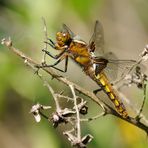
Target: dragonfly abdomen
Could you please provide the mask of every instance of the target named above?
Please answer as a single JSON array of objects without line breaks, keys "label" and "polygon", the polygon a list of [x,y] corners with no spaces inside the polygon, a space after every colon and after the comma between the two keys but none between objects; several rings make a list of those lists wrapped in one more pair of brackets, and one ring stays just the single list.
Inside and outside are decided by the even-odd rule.
[{"label": "dragonfly abdomen", "polygon": [[96,76],[96,80],[99,85],[108,96],[110,100],[111,100],[115,107],[115,108],[120,115],[124,118],[126,118],[128,115],[123,103],[119,100],[119,98],[116,94],[111,85],[108,81],[108,80],[105,74],[104,73],[100,73]]}]

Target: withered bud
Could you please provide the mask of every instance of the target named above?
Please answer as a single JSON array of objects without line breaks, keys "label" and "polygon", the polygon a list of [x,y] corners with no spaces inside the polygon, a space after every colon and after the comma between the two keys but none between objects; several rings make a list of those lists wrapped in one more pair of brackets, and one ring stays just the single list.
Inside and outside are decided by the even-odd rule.
[{"label": "withered bud", "polygon": [[33,105],[30,111],[30,113],[32,113],[34,117],[36,122],[40,122],[41,120],[40,110],[46,110],[51,108],[51,106],[45,106],[38,103],[35,105]]},{"label": "withered bud", "polygon": [[84,105],[85,106],[82,106],[80,110],[80,114],[84,115],[88,113],[88,106]]},{"label": "withered bud", "polygon": [[41,117],[39,113],[39,111],[42,106],[43,105],[37,104],[35,105],[33,105],[30,111],[30,113],[32,113],[34,117],[36,122],[40,122],[41,121]]},{"label": "withered bud", "polygon": [[148,45],[146,45],[146,46],[140,55],[142,57],[143,61],[144,61],[148,60]]},{"label": "withered bud", "polygon": [[[86,105],[87,103],[87,101],[84,101],[82,98],[81,101],[78,105],[77,104],[80,114],[84,115],[88,113],[88,106]],[[76,107],[72,108],[75,109],[75,108]]]},{"label": "withered bud", "polygon": [[86,146],[90,141],[91,143],[91,141],[93,138],[93,136],[89,134],[84,136],[83,138],[79,139],[74,135],[70,132],[69,131],[67,132],[62,133],[67,136],[68,140],[70,141],[72,146],[82,148],[86,148]]},{"label": "withered bud", "polygon": [[4,38],[1,40],[1,44],[4,45],[8,46],[6,47],[11,47],[12,45],[12,41],[10,37],[9,38],[5,39],[7,38]]},{"label": "withered bud", "polygon": [[59,124],[64,123],[66,124],[68,122],[68,118],[75,114],[75,111],[73,111],[67,108],[63,109],[65,110],[61,110],[57,112],[53,113],[52,118],[53,119],[51,119],[53,123],[53,127],[56,128]]}]

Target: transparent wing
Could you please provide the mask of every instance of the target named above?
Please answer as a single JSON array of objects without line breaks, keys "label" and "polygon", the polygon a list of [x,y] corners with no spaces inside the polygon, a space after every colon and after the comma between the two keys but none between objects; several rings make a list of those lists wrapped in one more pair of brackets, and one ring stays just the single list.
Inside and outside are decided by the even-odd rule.
[{"label": "transparent wing", "polygon": [[80,36],[73,33],[69,28],[70,27],[67,27],[64,23],[63,25],[63,32],[68,32],[70,35],[72,39],[77,40],[84,42],[86,42],[82,40]]},{"label": "transparent wing", "polygon": [[100,56],[104,54],[104,49],[103,51],[104,45],[104,36],[103,27],[99,21],[97,20],[95,24],[94,31],[92,36],[89,42],[89,47],[91,52],[94,52],[96,50],[99,55]]},{"label": "transparent wing", "polygon": [[118,73],[118,65],[119,67],[118,62],[110,62],[111,59],[114,60],[118,61],[116,60],[118,60],[117,56],[113,53],[111,52],[107,52],[109,53],[104,54],[104,58],[106,58],[109,62],[107,65],[107,66],[104,70],[104,71],[108,77],[110,81],[113,81],[117,79]]},{"label": "transparent wing", "polygon": [[67,27],[64,23],[63,26],[63,30],[61,31],[66,32],[68,32],[70,34],[71,38],[74,38],[76,35],[68,28],[70,27]]},{"label": "transparent wing", "polygon": [[122,59],[124,60],[119,60],[115,54],[111,52],[107,52],[109,53],[104,54],[104,56],[109,62],[107,65],[107,66],[104,70],[110,80],[113,81],[117,79],[123,75],[124,73],[128,72],[128,70],[137,62],[134,60],[130,60]]}]

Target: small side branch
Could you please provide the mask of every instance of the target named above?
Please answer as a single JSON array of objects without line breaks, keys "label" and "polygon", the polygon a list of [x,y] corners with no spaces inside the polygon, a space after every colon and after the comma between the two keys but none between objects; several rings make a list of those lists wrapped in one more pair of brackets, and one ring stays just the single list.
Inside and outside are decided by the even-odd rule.
[{"label": "small side branch", "polygon": [[143,110],[146,98],[146,86],[148,85],[144,84],[143,85],[143,101],[139,112],[136,118],[139,120],[141,119],[141,114]]},{"label": "small side branch", "polygon": [[100,114],[96,115],[96,116],[84,119],[81,119],[81,122],[86,122],[95,120],[106,115],[106,114],[107,113],[103,112]]},{"label": "small side branch", "polygon": [[[46,22],[43,16],[42,19],[44,28],[43,29],[45,36],[45,40],[47,43],[48,39],[48,35]],[[44,53],[42,63],[45,64],[46,62],[45,57],[46,59],[46,53]],[[44,49],[47,50],[47,44],[45,44]]]}]

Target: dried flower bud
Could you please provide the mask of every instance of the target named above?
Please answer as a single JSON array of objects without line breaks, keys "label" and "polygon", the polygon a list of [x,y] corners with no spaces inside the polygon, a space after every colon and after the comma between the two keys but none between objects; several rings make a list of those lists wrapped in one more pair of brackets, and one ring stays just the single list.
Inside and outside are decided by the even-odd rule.
[{"label": "dried flower bud", "polygon": [[[81,97],[81,102],[77,105],[79,110],[80,114],[84,115],[88,113],[88,106],[86,105],[87,103],[87,101],[84,101]],[[75,107],[72,108],[75,109]]]},{"label": "dried flower bud", "polygon": [[143,61],[144,61],[148,60],[148,45],[146,45],[146,46],[140,55],[142,57]]},{"label": "dried flower bud", "polygon": [[59,115],[58,114],[57,112],[53,114],[52,118],[53,126],[54,128],[58,127],[59,124],[65,122],[66,124],[66,120],[63,119],[65,118],[63,118]]},{"label": "dried flower bud", "polygon": [[33,105],[30,111],[30,113],[32,113],[36,121],[36,122],[40,122],[41,121],[41,117],[39,113],[39,111],[41,107],[41,105],[39,104],[35,104],[37,105]]},{"label": "dried flower bud", "polygon": [[80,139],[79,139],[69,131],[62,133],[67,136],[68,140],[70,141],[72,146],[75,146],[81,148],[86,148],[86,146],[90,141],[91,143],[91,141],[93,138],[93,136],[89,134]]},{"label": "dried flower bud", "polygon": [[51,108],[51,106],[44,106],[38,103],[35,105],[33,105],[30,111],[30,113],[32,113],[34,117],[36,122],[40,122],[41,120],[40,110],[46,110]]},{"label": "dried flower bud", "polygon": [[87,135],[85,135],[82,139],[82,143],[86,145],[86,144],[90,143],[93,138],[93,136],[89,134]]},{"label": "dried flower bud", "polygon": [[88,106],[85,105],[81,107],[80,110],[80,114],[84,115],[88,113]]},{"label": "dried flower bud", "polygon": [[10,47],[12,46],[12,42],[10,37],[7,39],[3,38],[1,41],[2,46],[3,45],[7,45],[5,46]]},{"label": "dried flower bud", "polygon": [[124,79],[127,80],[131,80],[132,76],[129,74],[127,74]]},{"label": "dried flower bud", "polygon": [[67,123],[68,121],[68,117],[70,117],[75,114],[75,111],[73,111],[67,108],[63,109],[65,110],[61,110],[57,112],[53,113],[52,118],[53,119],[51,119],[53,123],[53,127],[56,128],[59,124],[63,123]]},{"label": "dried flower bud", "polygon": [[135,84],[138,88],[143,89],[144,82],[148,81],[148,79],[147,75],[143,73],[140,66],[136,66],[134,72],[131,74],[126,75],[124,79],[126,80],[126,83],[123,84],[123,86],[128,86],[129,87],[133,84]]}]

